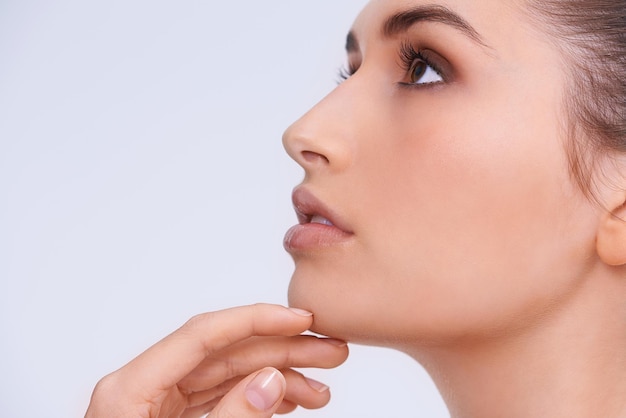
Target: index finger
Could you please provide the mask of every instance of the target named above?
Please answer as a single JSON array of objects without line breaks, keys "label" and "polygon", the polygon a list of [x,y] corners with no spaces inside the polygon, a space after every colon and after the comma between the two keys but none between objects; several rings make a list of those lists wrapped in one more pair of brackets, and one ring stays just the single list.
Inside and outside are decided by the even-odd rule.
[{"label": "index finger", "polygon": [[175,385],[205,359],[210,354],[230,345],[253,336],[290,336],[297,335],[309,328],[312,322],[312,313],[278,305],[256,304],[207,313],[195,316],[180,328],[151,347],[120,370],[136,386],[144,389],[158,385],[158,390],[167,390]]}]

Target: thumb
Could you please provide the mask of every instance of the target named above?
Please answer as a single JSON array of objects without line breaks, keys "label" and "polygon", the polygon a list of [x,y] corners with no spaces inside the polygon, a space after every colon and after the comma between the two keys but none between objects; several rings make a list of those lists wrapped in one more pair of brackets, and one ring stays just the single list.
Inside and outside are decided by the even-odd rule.
[{"label": "thumb", "polygon": [[227,394],[222,399],[212,411],[211,416],[217,418],[268,418],[272,416],[279,406],[285,394],[286,388],[286,382],[284,376],[276,369],[269,367],[257,372],[249,376],[238,384]]}]

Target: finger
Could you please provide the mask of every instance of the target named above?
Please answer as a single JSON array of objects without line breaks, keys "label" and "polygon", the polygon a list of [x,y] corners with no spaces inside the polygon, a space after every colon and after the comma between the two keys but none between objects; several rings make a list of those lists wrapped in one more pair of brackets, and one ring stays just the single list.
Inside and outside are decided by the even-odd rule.
[{"label": "finger", "polygon": [[211,418],[230,418],[234,417],[243,418],[267,418],[272,416],[276,412],[282,401],[286,391],[286,382],[282,374],[277,370],[273,368],[266,368],[249,376],[238,384],[228,393],[221,400],[211,412]]},{"label": "finger", "polygon": [[289,369],[283,372],[287,385],[284,401],[301,406],[306,409],[316,409],[324,407],[330,400],[330,392],[328,386],[311,378],[305,377],[302,373]]},{"label": "finger", "polygon": [[[192,418],[203,417],[210,413],[215,407],[221,399],[219,398],[205,404],[196,406],[188,409],[179,417],[181,418]],[[275,413],[278,414],[287,414],[292,412],[297,409],[298,405],[287,400],[283,399],[277,409]]]},{"label": "finger", "polygon": [[296,409],[297,409],[298,405],[284,399],[283,400],[279,406],[276,411],[276,414],[287,414],[292,412]]},{"label": "finger", "polygon": [[207,355],[252,336],[275,335],[290,336],[300,334],[312,324],[312,314],[304,311],[296,310],[276,305],[258,304],[199,315],[191,319],[179,329],[149,349],[120,370],[123,375],[123,382],[132,382],[134,387],[144,391],[146,387],[162,391],[170,389],[202,362]]},{"label": "finger", "polygon": [[[283,413],[288,412],[299,405],[307,409],[315,409],[320,408],[326,405],[330,399],[329,389],[327,385],[306,377],[303,374],[291,369],[281,370],[286,382],[286,390],[282,405],[278,409],[277,413]],[[192,393],[188,398],[188,408],[199,409],[203,411],[210,412],[226,393],[233,389],[244,378],[240,377],[236,377],[209,389],[201,392]]]},{"label": "finger", "polygon": [[343,363],[348,355],[347,344],[342,341],[311,336],[297,336],[293,337],[263,337],[251,338],[224,349],[207,358],[192,372],[179,383],[179,387],[190,392],[196,392],[208,389],[212,387],[239,375],[247,375],[263,367],[269,366],[279,369],[298,367],[333,368]]},{"label": "finger", "polygon": [[188,397],[188,407],[195,408],[204,405],[209,406],[209,411],[215,407],[219,401],[224,396],[245,378],[245,376],[238,376],[229,380],[228,380],[206,390],[191,393]]}]

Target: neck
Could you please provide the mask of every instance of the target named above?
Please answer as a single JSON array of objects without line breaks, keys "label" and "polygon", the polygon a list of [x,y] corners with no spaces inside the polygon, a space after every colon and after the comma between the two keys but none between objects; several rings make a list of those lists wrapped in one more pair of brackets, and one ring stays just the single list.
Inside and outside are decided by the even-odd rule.
[{"label": "neck", "polygon": [[408,352],[428,370],[441,392],[453,418],[528,417],[577,418],[599,417],[610,418],[626,418],[626,278],[620,274],[602,274],[587,282],[565,302],[524,330],[512,335],[484,338],[427,348],[414,348]]}]

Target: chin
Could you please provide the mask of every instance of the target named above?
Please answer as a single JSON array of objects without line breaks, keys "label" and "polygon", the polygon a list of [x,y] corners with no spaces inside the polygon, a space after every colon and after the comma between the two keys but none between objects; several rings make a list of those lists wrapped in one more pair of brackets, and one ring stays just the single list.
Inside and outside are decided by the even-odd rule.
[{"label": "chin", "polygon": [[313,313],[313,322],[309,330],[320,335],[343,340],[347,342],[365,345],[390,346],[389,336],[385,334],[391,330],[385,327],[374,318],[381,320],[382,316],[371,316],[371,303],[364,306],[354,294],[343,294],[336,289],[323,291],[317,286],[310,286],[311,282],[307,280],[300,281],[294,274],[289,286],[288,301],[290,307],[304,309]]},{"label": "chin", "polygon": [[500,315],[496,314],[498,310],[489,308],[490,304],[468,307],[465,299],[462,307],[455,307],[455,303],[436,303],[444,299],[442,295],[436,298],[436,292],[416,293],[415,297],[409,297],[412,291],[406,291],[403,298],[387,292],[380,288],[361,293],[355,285],[342,285],[340,277],[323,274],[312,274],[308,271],[296,270],[289,285],[288,298],[289,306],[313,312],[313,322],[310,330],[314,333],[362,345],[386,347],[405,351],[419,347],[429,347],[455,344],[492,334],[501,329],[510,329],[511,325],[506,304],[501,305]]},{"label": "chin", "polygon": [[[337,319],[346,317],[337,312],[343,306],[336,306],[334,298],[327,295],[320,294],[313,289],[301,285],[297,278],[293,277],[290,283],[288,293],[288,303],[290,307],[303,309],[313,313],[313,322],[309,331],[325,336],[340,339],[346,341],[354,342],[350,334],[345,332],[345,328],[344,321]],[[344,303],[344,310],[346,304]]]}]

